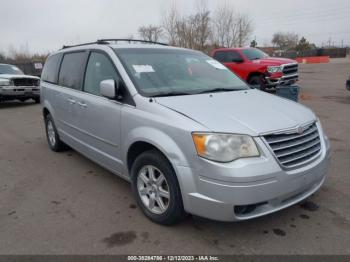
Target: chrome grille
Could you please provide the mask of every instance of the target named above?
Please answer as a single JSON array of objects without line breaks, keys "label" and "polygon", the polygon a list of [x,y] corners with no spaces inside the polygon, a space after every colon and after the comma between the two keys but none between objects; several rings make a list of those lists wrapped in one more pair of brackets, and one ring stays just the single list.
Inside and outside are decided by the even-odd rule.
[{"label": "chrome grille", "polygon": [[12,80],[14,84],[14,86],[38,86],[39,84],[39,80],[35,79],[27,78],[20,78],[18,79],[14,79]]},{"label": "chrome grille", "polygon": [[296,74],[298,71],[298,64],[291,64],[289,65],[284,65],[283,70],[283,74],[288,75],[292,74]]},{"label": "chrome grille", "polygon": [[274,153],[276,157],[282,166],[289,168],[296,167],[308,162],[315,158],[319,154],[321,150],[321,143],[318,130],[316,123],[310,125],[303,128],[303,132],[299,133],[296,131],[292,133],[283,133],[267,135],[264,136],[265,141],[267,142]]}]

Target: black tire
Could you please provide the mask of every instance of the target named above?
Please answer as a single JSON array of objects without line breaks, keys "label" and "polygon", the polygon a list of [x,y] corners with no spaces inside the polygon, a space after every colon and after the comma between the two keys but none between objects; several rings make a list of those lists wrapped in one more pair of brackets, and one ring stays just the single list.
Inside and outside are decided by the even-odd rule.
[{"label": "black tire", "polygon": [[[141,209],[144,214],[152,221],[159,224],[166,225],[172,225],[177,223],[183,220],[186,216],[186,212],[184,211],[183,204],[180,187],[175,173],[172,166],[166,158],[166,157],[156,150],[151,150],[143,153],[136,158],[131,168],[132,188],[138,205]],[[138,177],[141,170],[147,166],[152,166],[159,170],[164,175],[167,184],[170,197],[166,211],[160,214],[156,214],[150,211],[146,205],[143,202],[140,195],[138,187]],[[157,205],[157,202],[154,203]]]},{"label": "black tire", "polygon": [[25,98],[22,98],[18,99],[22,102],[24,102],[28,100]]},{"label": "black tire", "polygon": [[[55,152],[58,152],[66,150],[68,148],[66,144],[60,140],[57,130],[52,117],[50,114],[47,114],[45,118],[45,125],[47,141],[51,150]],[[49,136],[49,129],[50,131],[52,126],[52,130],[54,133],[54,142]],[[51,123],[51,127],[50,125]]]},{"label": "black tire", "polygon": [[37,105],[38,104],[40,103],[40,98],[33,98],[33,99]]},{"label": "black tire", "polygon": [[248,80],[248,84],[251,86],[253,86],[258,89],[263,90],[265,89],[265,85],[264,83],[261,75],[255,75],[251,76]]}]

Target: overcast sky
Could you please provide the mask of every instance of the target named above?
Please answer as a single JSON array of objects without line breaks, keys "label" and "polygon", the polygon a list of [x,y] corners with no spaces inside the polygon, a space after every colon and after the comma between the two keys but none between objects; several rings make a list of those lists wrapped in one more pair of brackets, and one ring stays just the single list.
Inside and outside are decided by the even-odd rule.
[{"label": "overcast sky", "polygon": [[[0,52],[8,52],[10,45],[17,49],[29,48],[30,52],[44,52],[57,50],[64,44],[69,44],[90,41],[105,37],[109,38],[126,37],[132,35],[137,36],[138,26],[150,24],[159,24],[163,13],[171,4],[172,0],[0,0]],[[269,45],[273,32],[280,31],[290,31],[306,37],[310,41],[320,45],[327,42],[330,38],[339,46],[343,40],[344,45],[350,45],[350,0],[344,0],[217,0],[207,0],[209,9],[213,12],[217,4],[223,1],[229,1],[238,10],[248,14],[253,22],[254,28],[252,38],[256,37],[258,45]],[[196,0],[176,0],[176,4],[181,14],[189,14],[194,11]]]}]

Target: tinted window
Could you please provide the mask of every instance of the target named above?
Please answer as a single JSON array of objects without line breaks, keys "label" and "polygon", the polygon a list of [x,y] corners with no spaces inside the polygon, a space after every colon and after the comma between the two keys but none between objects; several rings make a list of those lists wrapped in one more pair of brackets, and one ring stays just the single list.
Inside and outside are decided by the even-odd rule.
[{"label": "tinted window", "polygon": [[225,62],[226,60],[226,52],[220,51],[219,51],[215,53],[214,56],[215,59],[221,62]]},{"label": "tinted window", "polygon": [[240,60],[242,59],[240,54],[238,52],[234,51],[219,51],[214,54],[214,58],[219,61],[223,63],[230,63],[235,61]]},{"label": "tinted window", "polygon": [[242,51],[245,56],[250,60],[255,60],[263,58],[268,57],[268,55],[262,51],[258,49],[252,48],[250,49],[245,49]]},{"label": "tinted window", "polygon": [[229,62],[234,62],[239,60],[243,60],[242,59],[239,53],[235,51],[231,51],[227,52],[226,58],[226,62],[231,63]]},{"label": "tinted window", "polygon": [[62,54],[58,54],[56,55],[50,56],[47,60],[44,66],[44,68],[42,72],[42,80],[47,82],[57,84],[58,78],[58,72]]},{"label": "tinted window", "polygon": [[85,79],[84,84],[84,91],[96,95],[100,95],[100,82],[104,80],[111,79],[118,81],[119,77],[112,63],[107,56],[101,53],[96,52],[92,52],[90,56],[86,71]]},{"label": "tinted window", "polygon": [[77,89],[81,89],[81,84],[82,76],[84,71],[86,59],[86,53],[84,52],[77,52],[75,53],[69,53],[64,55],[60,71],[59,80],[59,85],[70,88]]}]

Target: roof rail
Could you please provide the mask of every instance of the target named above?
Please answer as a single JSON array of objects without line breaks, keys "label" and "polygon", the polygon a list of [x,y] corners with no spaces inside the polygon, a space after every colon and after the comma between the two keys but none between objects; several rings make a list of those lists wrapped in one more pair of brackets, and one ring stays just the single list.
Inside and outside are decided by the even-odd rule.
[{"label": "roof rail", "polygon": [[86,45],[97,44],[97,42],[88,42],[90,43],[86,43],[74,45],[65,45],[61,48],[64,49],[74,47],[85,46]]},{"label": "roof rail", "polygon": [[156,44],[161,45],[168,46],[168,44],[159,42],[143,40],[135,39],[100,39],[96,41],[98,42],[96,43],[101,44],[109,44],[109,42],[114,42],[116,43],[122,41],[120,42],[124,42],[133,43],[131,42],[137,43]]},{"label": "roof rail", "polygon": [[151,41],[135,39],[100,39],[95,42],[90,42],[81,44],[73,45],[65,45],[61,48],[63,49],[82,46],[94,44],[103,44],[107,45],[111,43],[109,42],[113,42],[116,43],[122,41],[120,42],[137,43],[154,44],[168,46],[168,44],[164,43]]}]

